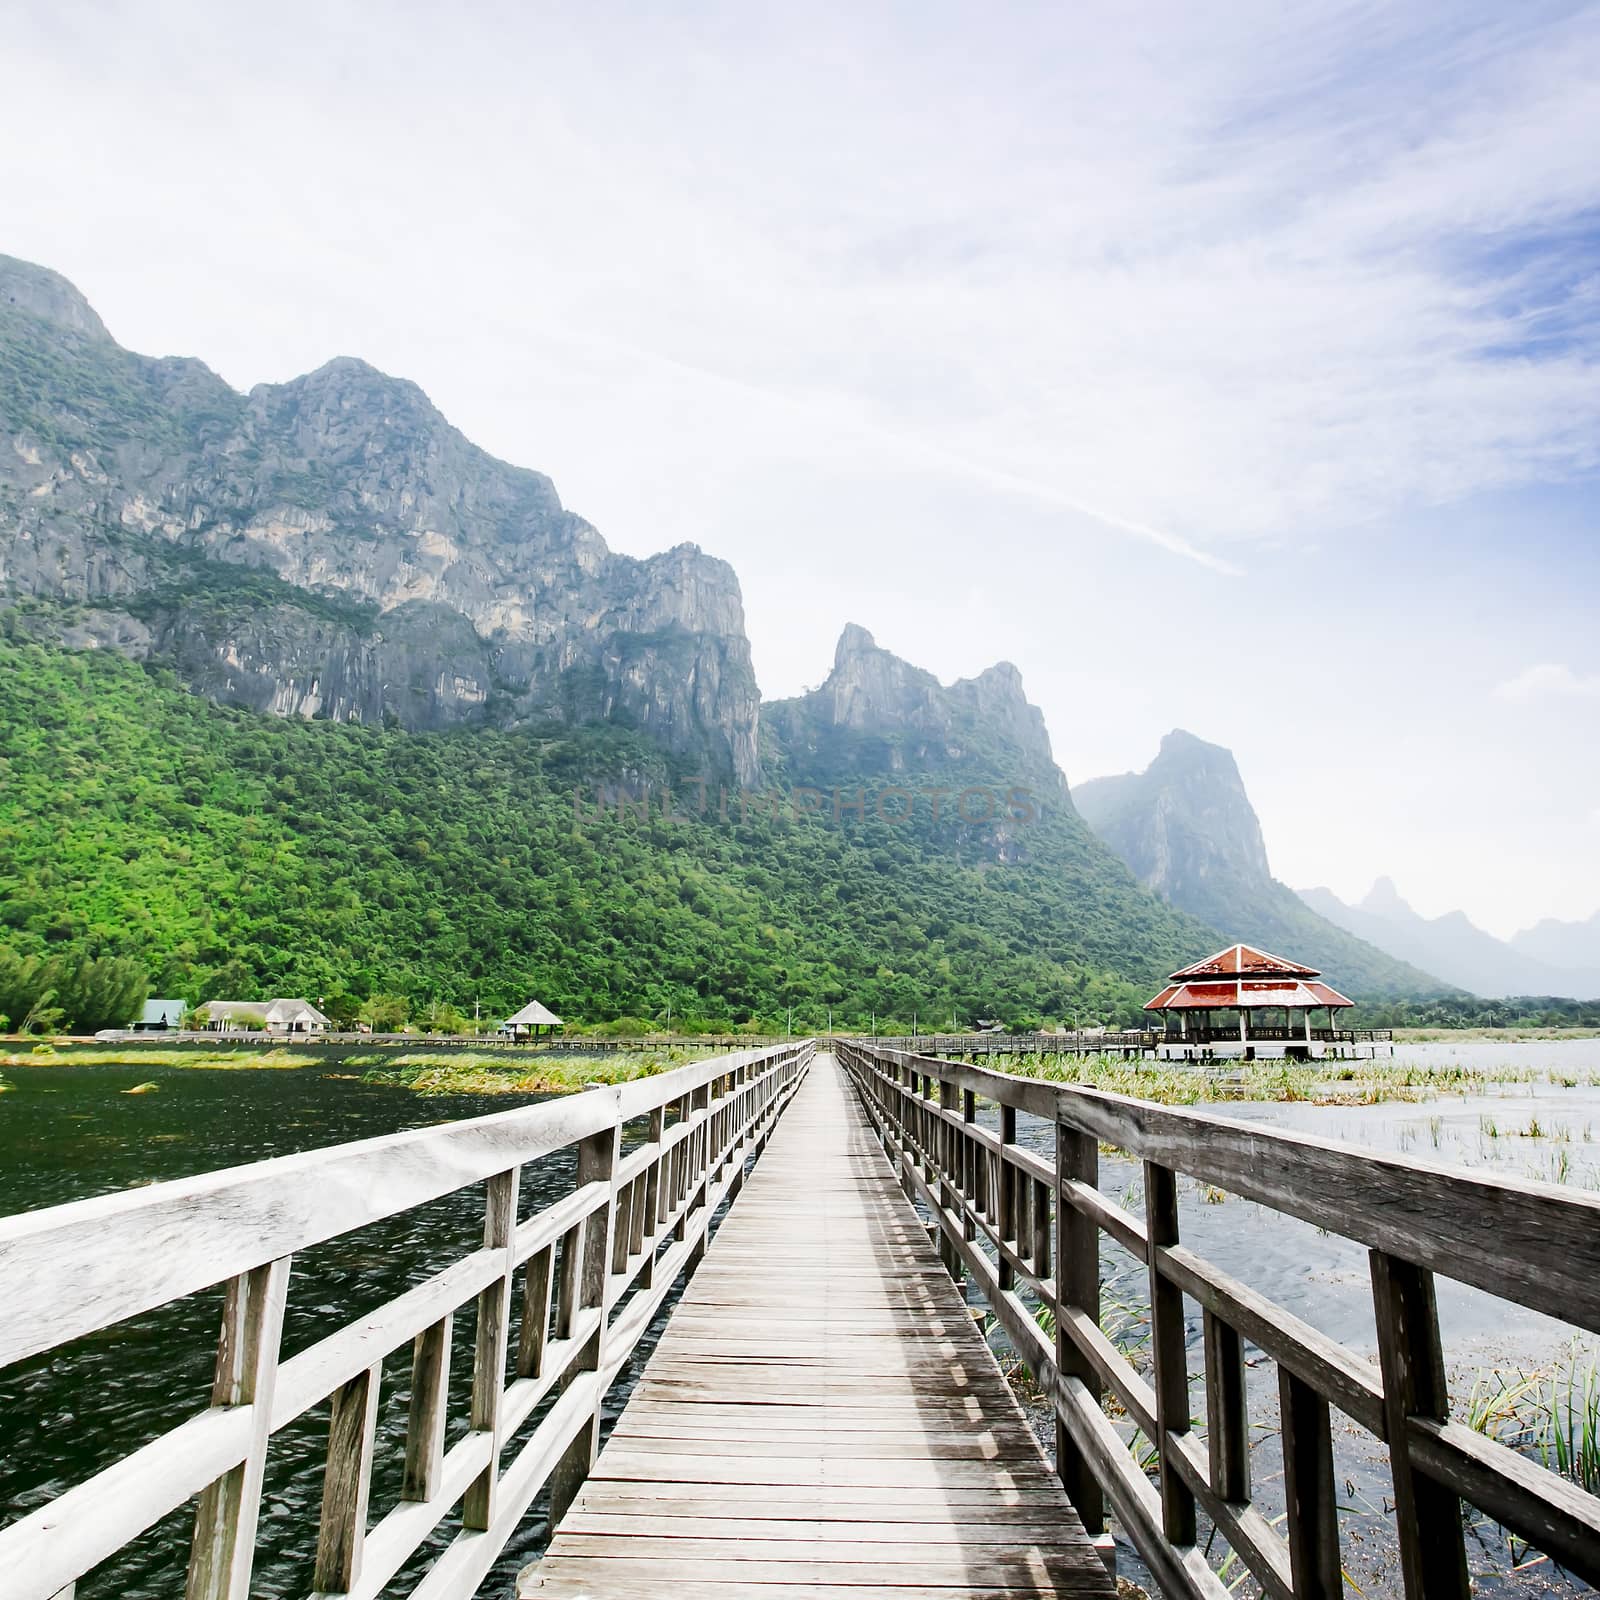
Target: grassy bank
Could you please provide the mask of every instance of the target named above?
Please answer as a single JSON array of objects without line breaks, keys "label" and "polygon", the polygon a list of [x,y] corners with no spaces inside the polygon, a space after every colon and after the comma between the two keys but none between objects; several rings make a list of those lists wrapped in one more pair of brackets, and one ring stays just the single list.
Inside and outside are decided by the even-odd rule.
[{"label": "grassy bank", "polygon": [[425,1094],[568,1093],[592,1083],[616,1083],[653,1075],[704,1057],[706,1050],[687,1043],[639,1051],[551,1055],[496,1049],[305,1045],[259,1048],[198,1045],[136,1046],[41,1045],[0,1052],[0,1068],[129,1066],[225,1071],[318,1068]]}]

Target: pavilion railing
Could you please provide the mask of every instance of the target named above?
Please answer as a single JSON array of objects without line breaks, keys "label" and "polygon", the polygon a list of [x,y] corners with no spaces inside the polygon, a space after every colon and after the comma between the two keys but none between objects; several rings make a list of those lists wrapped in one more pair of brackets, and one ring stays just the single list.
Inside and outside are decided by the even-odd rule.
[{"label": "pavilion railing", "polygon": [[[227,1286],[209,1405],[178,1426],[0,1530],[0,1600],[48,1600],[197,1496],[186,1600],[247,1600],[268,1448],[280,1429],[332,1398],[314,1583],[317,1593],[375,1597],[460,1507],[455,1536],[435,1554],[413,1595],[429,1600],[471,1597],[542,1488],[550,1487],[553,1525],[588,1473],[597,1447],[601,1402],[680,1274],[701,1259],[712,1212],[735,1193],[812,1058],[810,1040],[721,1057],[521,1109],[309,1152],[0,1219],[0,1369],[223,1283]],[[294,1253],[476,1185],[485,1187],[483,1245],[289,1359],[279,1358]],[[368,1527],[383,1359],[409,1345],[413,1356],[400,1500]],[[476,1306],[469,1429],[446,1448],[453,1317]],[[569,1150],[576,1150],[576,1183],[563,1198],[518,1221],[523,1168]],[[502,1459],[513,1437],[554,1396],[524,1444]],[[624,1152],[623,1127],[643,1122],[643,1143]]]},{"label": "pavilion railing", "polygon": [[[1449,1170],[1264,1127],[854,1041],[838,1049],[907,1192],[930,1212],[948,1268],[970,1276],[1054,1406],[1059,1470],[1068,1494],[1091,1533],[1102,1531],[1106,1500],[1170,1600],[1226,1600],[1228,1592],[1197,1545],[1197,1513],[1203,1511],[1272,1600],[1335,1600],[1343,1594],[1331,1413],[1335,1407],[1388,1445],[1404,1586],[1408,1600],[1465,1600],[1469,1593],[1461,1503],[1467,1502],[1591,1583],[1600,1582],[1600,1497],[1451,1419],[1434,1288],[1435,1272],[1600,1332],[1600,1198],[1535,1182]],[[1374,1364],[1208,1262],[1180,1240],[1177,1177],[1180,1172],[1367,1246],[1380,1358]],[[1100,1329],[1100,1234],[1105,1232],[1147,1266],[1154,1370],[1148,1382]],[[1287,1511],[1283,1535],[1253,1501],[1245,1360],[1247,1344],[1277,1363]],[[1102,1142],[1143,1163],[1143,1217],[1114,1202],[1097,1186]],[[1192,1433],[1185,1298],[1201,1308],[1205,1442]],[[1108,1389],[1156,1451],[1153,1484],[1109,1422],[1101,1403]],[[1042,1118],[1056,1130],[1052,1157],[1017,1145],[1019,1112]]]},{"label": "pavilion railing", "polygon": [[1169,1045],[1193,1044],[1312,1043],[1369,1043],[1392,1042],[1393,1034],[1391,1029],[1362,1029],[1331,1027],[1312,1027],[1309,1031],[1302,1027],[1267,1024],[1251,1024],[1243,1040],[1236,1025],[1217,1028],[1191,1027],[1186,1034],[1174,1033],[1158,1036],[1158,1043]]}]

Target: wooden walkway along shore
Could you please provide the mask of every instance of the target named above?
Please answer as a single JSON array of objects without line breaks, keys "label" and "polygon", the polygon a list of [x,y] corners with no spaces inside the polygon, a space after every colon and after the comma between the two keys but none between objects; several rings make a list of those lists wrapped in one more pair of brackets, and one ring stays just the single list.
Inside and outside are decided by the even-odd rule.
[{"label": "wooden walkway along shore", "polygon": [[518,1593],[532,1600],[639,1600],[671,1593],[780,1600],[906,1600],[910,1597],[1110,1596],[1114,1589],[962,1299],[913,1210],[834,1057],[819,1056],[701,1262],[627,1407],[542,1560],[524,1572]]}]

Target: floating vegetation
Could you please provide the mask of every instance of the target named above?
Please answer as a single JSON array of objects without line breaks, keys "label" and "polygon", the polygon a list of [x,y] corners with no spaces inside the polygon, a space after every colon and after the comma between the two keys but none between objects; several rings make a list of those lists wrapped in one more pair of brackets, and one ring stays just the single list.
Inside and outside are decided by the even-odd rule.
[{"label": "floating vegetation", "polygon": [[[1469,1067],[1456,1063],[1419,1064],[1377,1060],[1292,1062],[1285,1060],[1229,1061],[1226,1073],[1194,1065],[1111,1055],[1068,1055],[1045,1052],[1005,1056],[1002,1066],[994,1057],[974,1056],[970,1062],[1019,1076],[1080,1085],[1166,1105],[1184,1106],[1223,1101],[1306,1102],[1322,1106],[1357,1106],[1396,1102],[1416,1102],[1486,1093],[1491,1085],[1561,1083],[1571,1076],[1525,1066]],[[1502,1135],[1493,1118],[1480,1118],[1480,1131],[1492,1139]],[[1428,1130],[1436,1147],[1444,1137],[1443,1119],[1431,1119]],[[1582,1082],[1594,1083],[1591,1073]]]},{"label": "floating vegetation", "polygon": [[658,1074],[704,1056],[691,1048],[667,1048],[651,1051],[618,1052],[588,1056],[565,1055],[532,1060],[498,1060],[470,1052],[410,1053],[393,1059],[386,1067],[367,1071],[361,1081],[405,1088],[422,1095],[534,1093],[559,1094],[577,1091],[594,1084],[611,1085]]}]

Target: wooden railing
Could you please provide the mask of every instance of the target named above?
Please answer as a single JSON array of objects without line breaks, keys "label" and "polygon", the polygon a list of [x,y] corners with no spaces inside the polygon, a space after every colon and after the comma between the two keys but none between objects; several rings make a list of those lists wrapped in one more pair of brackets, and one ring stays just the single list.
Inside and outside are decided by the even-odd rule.
[{"label": "wooden railing", "polygon": [[291,1033],[261,1029],[150,1029],[106,1030],[94,1037],[100,1043],[179,1044],[238,1047],[269,1045],[298,1047],[333,1046],[405,1046],[417,1051],[447,1049],[549,1055],[596,1055],[657,1051],[666,1049],[703,1050],[725,1053],[779,1043],[778,1035],[592,1037],[580,1035],[541,1039],[511,1038],[491,1030],[473,1034],[428,1032],[378,1033],[331,1029]]},{"label": "wooden railing", "polygon": [[[1330,1412],[1336,1407],[1388,1445],[1404,1586],[1410,1600],[1464,1600],[1469,1593],[1461,1505],[1464,1500],[1589,1582],[1600,1582],[1600,1498],[1451,1418],[1434,1291],[1435,1273],[1600,1332],[1600,1197],[1514,1179],[1455,1172],[1264,1127],[855,1042],[838,1048],[906,1189],[935,1218],[947,1266],[969,1274],[1054,1406],[1061,1479],[1091,1533],[1102,1529],[1105,1499],[1169,1598],[1228,1596],[1197,1544],[1197,1510],[1202,1510],[1273,1600],[1336,1600],[1343,1592]],[[1179,1172],[1368,1246],[1379,1355],[1377,1364],[1336,1342],[1184,1246],[1179,1234]],[[1244,1352],[1248,1342],[1278,1365],[1287,1514],[1284,1535],[1252,1501]],[[1153,1374],[1148,1382],[1101,1331],[1099,1265],[1102,1230],[1148,1267]],[[1102,1141],[1143,1163],[1144,1217],[1115,1204],[1097,1186]],[[1192,1434],[1184,1297],[1202,1308],[1206,1441]],[[1142,1471],[1101,1407],[1108,1388],[1156,1450],[1157,1482]],[[1053,1160],[1016,1145],[1019,1111],[1055,1125]],[[1053,1338],[1040,1327],[1040,1307],[1053,1317]],[[978,1123],[997,1107],[997,1129]]]},{"label": "wooden railing", "polygon": [[[710,1215],[741,1186],[746,1158],[758,1151],[810,1062],[812,1043],[795,1041],[513,1111],[277,1159],[0,1220],[0,1367],[46,1352],[222,1282],[227,1286],[209,1407],[0,1531],[0,1598],[47,1600],[197,1495],[187,1600],[247,1600],[267,1449],[274,1434],[331,1396],[331,1418],[314,1581],[318,1593],[375,1597],[459,1506],[459,1532],[434,1558],[414,1595],[429,1600],[471,1596],[542,1488],[549,1485],[553,1524],[586,1476],[597,1448],[601,1401],[678,1277],[704,1253]],[[483,1246],[289,1359],[279,1359],[293,1253],[478,1184],[486,1186]],[[369,1500],[383,1359],[410,1344],[412,1373],[401,1500],[369,1528]],[[453,1314],[476,1305],[469,1432],[445,1448]],[[563,1198],[519,1222],[518,1191],[524,1166],[575,1148],[576,1184]],[[550,1396],[555,1400],[509,1460],[501,1451]],[[623,1153],[623,1126],[643,1119],[643,1143]]]},{"label": "wooden railing", "polygon": [[988,1055],[1054,1053],[1092,1053],[1104,1049],[1131,1048],[1153,1048],[1163,1037],[1156,1030],[1086,1031],[1064,1033],[1037,1032],[1023,1033],[957,1033],[914,1036],[883,1036],[873,1041],[878,1047],[941,1055]]}]

